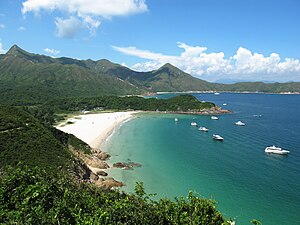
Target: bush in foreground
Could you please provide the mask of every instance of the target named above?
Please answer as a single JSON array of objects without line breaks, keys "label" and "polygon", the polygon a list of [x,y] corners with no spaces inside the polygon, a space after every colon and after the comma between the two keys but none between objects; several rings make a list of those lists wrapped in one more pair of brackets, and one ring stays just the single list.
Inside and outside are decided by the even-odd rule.
[{"label": "bush in foreground", "polygon": [[190,193],[187,198],[179,198],[174,201],[167,199],[161,199],[158,201],[151,200],[149,195],[145,193],[142,183],[138,183],[136,187],[136,194],[127,194],[117,191],[106,191],[97,189],[91,185],[74,183],[67,178],[60,175],[54,176],[39,168],[30,168],[23,165],[13,169],[8,169],[0,178],[0,223],[3,224],[157,224],[201,224],[205,225],[216,224],[227,224],[221,214],[217,211],[213,202],[209,200],[202,199]]}]

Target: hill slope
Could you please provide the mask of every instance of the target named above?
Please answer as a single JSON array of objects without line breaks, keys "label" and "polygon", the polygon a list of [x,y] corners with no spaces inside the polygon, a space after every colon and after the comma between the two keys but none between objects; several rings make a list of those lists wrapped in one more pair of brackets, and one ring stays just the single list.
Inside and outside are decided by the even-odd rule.
[{"label": "hill slope", "polygon": [[101,73],[95,73],[88,68],[85,61],[75,60],[76,59],[62,58],[56,59],[46,56],[28,53],[17,46],[13,46],[5,55],[1,55],[0,60],[0,87],[5,95],[6,99],[10,99],[12,95],[19,96],[25,101],[40,101],[55,97],[93,96],[108,94],[133,94],[140,93],[143,91],[129,83],[118,78]]},{"label": "hill slope", "polygon": [[22,105],[30,103],[41,103],[50,99],[70,97],[87,97],[105,95],[115,95],[138,94],[149,92],[167,91],[171,92],[180,91],[229,91],[272,92],[300,92],[300,82],[267,84],[260,82],[250,82],[231,84],[221,84],[211,83],[194,77],[184,72],[170,64],[166,64],[160,68],[156,70],[148,72],[137,72],[123,66],[116,64],[104,59],[96,61],[90,60],[80,60],[63,57],[61,58],[52,58],[47,56],[29,53],[14,45],[6,54],[0,55],[0,88],[2,92],[0,100],[15,104]]}]

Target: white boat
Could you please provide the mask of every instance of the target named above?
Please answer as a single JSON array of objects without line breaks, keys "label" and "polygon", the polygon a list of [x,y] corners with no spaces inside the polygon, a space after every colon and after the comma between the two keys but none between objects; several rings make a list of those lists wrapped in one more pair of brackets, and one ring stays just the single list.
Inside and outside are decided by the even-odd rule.
[{"label": "white boat", "polygon": [[224,139],[224,138],[217,134],[213,134],[213,138],[214,140],[223,141]]},{"label": "white boat", "polygon": [[208,128],[204,127],[200,127],[199,130],[201,131],[208,132],[210,130]]},{"label": "white boat", "polygon": [[223,103],[223,106],[227,106],[227,103]]},{"label": "white boat", "polygon": [[265,150],[266,153],[271,153],[285,155],[289,153],[291,151],[285,150],[281,149],[283,148],[277,147],[273,145],[273,146],[266,147]]},{"label": "white boat", "polygon": [[174,122],[178,122],[178,118],[173,119],[176,121]]},{"label": "white boat", "polygon": [[243,121],[239,121],[235,123],[236,125],[241,126],[245,126],[245,123],[241,122]]},{"label": "white boat", "polygon": [[211,116],[211,119],[214,120],[218,120],[219,118],[215,116]]},{"label": "white boat", "polygon": [[221,93],[215,92],[214,95],[219,95]]},{"label": "white boat", "polygon": [[191,126],[197,126],[197,123],[195,122],[191,122]]}]

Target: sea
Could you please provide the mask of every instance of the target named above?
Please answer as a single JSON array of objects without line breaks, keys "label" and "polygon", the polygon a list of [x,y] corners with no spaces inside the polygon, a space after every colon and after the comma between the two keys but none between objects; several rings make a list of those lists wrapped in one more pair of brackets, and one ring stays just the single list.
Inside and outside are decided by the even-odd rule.
[{"label": "sea", "polygon": [[[207,115],[182,115],[158,113],[145,113],[139,114],[133,119],[121,125],[114,133],[101,147],[112,155],[110,162],[135,162],[143,165],[132,170],[112,169],[108,170],[109,175],[124,182],[126,186],[120,190],[133,193],[135,183],[139,181],[144,183],[145,191],[150,194],[156,193],[156,198],[168,197],[172,199],[177,196],[187,196],[189,191],[193,191],[196,195],[214,200],[218,210],[222,212],[225,217],[234,219],[237,224],[250,224],[251,219],[257,219],[264,225],[300,225],[300,95],[265,94],[255,93],[221,93],[217,96],[213,93],[192,94],[199,100],[213,102],[225,109],[232,110],[231,114],[218,115],[219,120],[213,120]],[[290,151],[288,155],[265,154],[264,149],[271,145],[279,146]],[[212,134],[220,134],[224,139],[223,143],[212,139]],[[153,97],[166,99],[178,94],[161,94]],[[210,130],[206,133],[198,130],[199,126],[205,126]],[[234,123],[240,120],[245,123],[245,126],[238,126]],[[190,126],[192,121],[197,122],[198,127]],[[178,117],[178,122],[173,121]]]}]

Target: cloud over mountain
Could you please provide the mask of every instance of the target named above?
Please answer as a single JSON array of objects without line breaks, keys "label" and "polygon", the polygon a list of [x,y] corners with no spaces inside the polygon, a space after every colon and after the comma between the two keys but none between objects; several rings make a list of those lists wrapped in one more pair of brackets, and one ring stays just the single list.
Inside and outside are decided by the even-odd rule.
[{"label": "cloud over mountain", "polygon": [[[121,47],[113,46],[113,49],[127,55],[135,56],[141,58],[151,60],[141,63],[137,63],[132,66],[132,69],[139,71],[148,71],[156,69],[166,63],[170,63],[178,67],[188,73],[200,78],[204,78],[208,80],[213,81],[220,79],[234,79],[257,80],[268,80],[289,81],[291,80],[300,81],[300,63],[299,59],[285,58],[283,61],[277,53],[271,53],[269,57],[258,53],[253,53],[246,48],[240,47],[234,55],[226,59],[224,52],[216,52],[207,53],[207,47],[197,46],[190,46],[184,43],[178,42],[178,47],[183,49],[183,52],[178,56],[165,55],[161,53],[157,53],[146,50],[137,49],[136,47]],[[290,78],[284,78],[287,73]]]},{"label": "cloud over mountain", "polygon": [[60,51],[55,49],[45,48],[44,51],[49,54],[54,55],[56,55],[60,53]]}]

